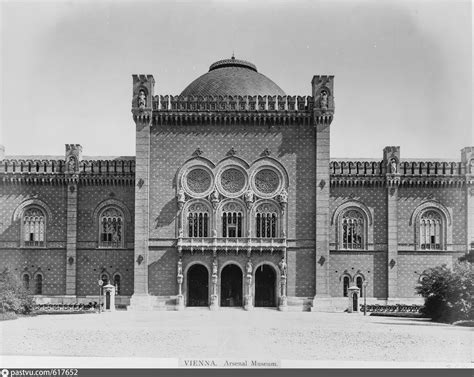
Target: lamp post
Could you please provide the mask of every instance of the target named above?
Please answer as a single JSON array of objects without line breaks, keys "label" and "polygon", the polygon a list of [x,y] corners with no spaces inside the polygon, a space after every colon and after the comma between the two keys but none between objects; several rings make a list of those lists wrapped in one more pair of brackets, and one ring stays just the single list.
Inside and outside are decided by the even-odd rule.
[{"label": "lamp post", "polygon": [[363,283],[364,293],[364,316],[366,316],[367,306],[366,308],[367,303],[366,305],[367,299],[366,301],[367,295],[367,289],[368,281],[366,280],[365,279]]},{"label": "lamp post", "polygon": [[103,282],[100,278],[98,282],[99,288],[99,315],[101,312],[101,296],[102,292],[101,287],[102,289]]}]

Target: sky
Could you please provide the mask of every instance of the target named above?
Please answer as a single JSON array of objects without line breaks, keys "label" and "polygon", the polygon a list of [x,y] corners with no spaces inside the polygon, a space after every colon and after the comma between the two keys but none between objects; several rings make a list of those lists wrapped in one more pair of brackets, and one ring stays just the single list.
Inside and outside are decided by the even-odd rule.
[{"label": "sky", "polygon": [[401,146],[401,158],[442,158],[459,160],[462,147],[474,145],[472,98],[472,11],[470,1],[231,1],[119,2],[87,1],[13,2],[0,0],[1,24],[0,57],[0,143],[5,146],[7,155],[64,155],[65,143],[82,144],[84,156],[126,156],[135,154],[135,127],[131,116],[132,74],[152,74],[156,80],[155,94],[178,94],[194,79],[207,72],[213,62],[230,57],[234,51],[236,58],[250,61],[289,95],[311,95],[312,75],[327,74],[335,75],[335,118],[331,126],[331,157],[382,158],[383,147],[391,145]]}]

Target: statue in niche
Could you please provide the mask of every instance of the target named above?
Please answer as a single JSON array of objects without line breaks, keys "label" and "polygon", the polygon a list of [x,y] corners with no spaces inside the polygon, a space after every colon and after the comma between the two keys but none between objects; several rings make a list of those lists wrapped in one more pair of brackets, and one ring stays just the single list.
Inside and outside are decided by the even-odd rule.
[{"label": "statue in niche", "polygon": [[286,257],[282,257],[281,261],[279,263],[280,272],[282,277],[286,277],[287,265],[285,258]]},{"label": "statue in niche", "polygon": [[287,191],[283,188],[278,197],[280,203],[287,203],[288,199],[288,195]]},{"label": "statue in niche", "polygon": [[185,201],[185,193],[183,189],[182,188],[178,191],[177,195],[177,199],[178,203],[184,203]]},{"label": "statue in niche", "polygon": [[70,156],[68,160],[68,171],[71,172],[75,172],[76,170],[76,159],[72,156]]},{"label": "statue in niche", "polygon": [[248,208],[250,208],[254,200],[254,194],[251,190],[247,190],[244,195],[245,202],[247,203]]},{"label": "statue in niche", "polygon": [[217,260],[215,259],[213,260],[212,269],[212,274],[213,276],[217,276],[218,269]]},{"label": "statue in niche", "polygon": [[251,259],[248,259],[246,266],[246,271],[248,276],[249,275],[251,276],[253,271],[253,267],[252,264]]},{"label": "statue in niche", "polygon": [[177,268],[177,275],[178,277],[183,276],[182,263],[182,258],[180,257],[178,261]]},{"label": "statue in niche", "polygon": [[327,109],[328,105],[328,94],[326,90],[322,90],[320,94],[320,105],[321,109]]},{"label": "statue in niche", "polygon": [[397,173],[397,164],[395,159],[393,157],[390,162],[390,173],[395,174]]},{"label": "statue in niche", "polygon": [[142,88],[139,92],[138,99],[138,107],[142,109],[146,107],[146,97],[145,92]]},{"label": "statue in niche", "polygon": [[211,195],[211,201],[215,209],[217,206],[219,202],[219,194],[216,188]]}]

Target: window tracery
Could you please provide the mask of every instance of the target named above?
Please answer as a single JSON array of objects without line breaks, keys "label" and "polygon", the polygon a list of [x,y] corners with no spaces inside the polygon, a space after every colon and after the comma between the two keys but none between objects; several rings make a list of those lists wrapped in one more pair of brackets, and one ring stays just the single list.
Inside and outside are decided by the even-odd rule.
[{"label": "window tracery", "polygon": [[244,212],[242,207],[237,203],[231,202],[225,204],[222,208],[222,237],[228,238],[243,237],[243,232]]},{"label": "window tracery", "polygon": [[45,215],[43,210],[37,207],[30,207],[25,210],[23,214],[23,245],[30,247],[41,247],[45,246],[45,235],[46,231],[45,222]]},{"label": "window tracery", "polygon": [[266,203],[259,206],[256,211],[256,227],[255,232],[257,238],[273,238],[277,237],[278,227],[278,211],[273,204]]},{"label": "window tracery", "polygon": [[210,217],[209,209],[204,204],[200,203],[194,203],[189,206],[188,211],[188,237],[209,237]]},{"label": "window tracery", "polygon": [[123,215],[121,211],[114,207],[109,207],[102,211],[100,218],[100,225],[99,246],[106,248],[114,248],[123,247],[124,221]]},{"label": "window tracery", "polygon": [[420,229],[420,246],[421,250],[438,250],[442,249],[442,244],[443,222],[441,214],[437,211],[430,209],[423,212],[420,217],[420,221],[419,225]]},{"label": "window tracery", "polygon": [[364,248],[364,241],[365,223],[364,218],[361,212],[356,209],[349,209],[342,214],[341,221],[341,238],[342,243],[341,245],[342,249],[360,249]]}]

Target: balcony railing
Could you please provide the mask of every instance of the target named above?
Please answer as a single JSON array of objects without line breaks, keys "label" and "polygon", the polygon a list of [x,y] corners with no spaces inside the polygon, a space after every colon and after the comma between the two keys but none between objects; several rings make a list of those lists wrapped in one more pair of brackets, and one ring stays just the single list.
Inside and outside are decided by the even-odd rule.
[{"label": "balcony railing", "polygon": [[228,251],[245,251],[249,252],[254,251],[281,251],[285,250],[287,246],[287,242],[286,238],[220,238],[216,237],[202,238],[184,237],[186,238],[178,238],[177,244],[179,251],[183,250],[200,251],[211,250],[215,251],[219,250]]}]

